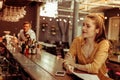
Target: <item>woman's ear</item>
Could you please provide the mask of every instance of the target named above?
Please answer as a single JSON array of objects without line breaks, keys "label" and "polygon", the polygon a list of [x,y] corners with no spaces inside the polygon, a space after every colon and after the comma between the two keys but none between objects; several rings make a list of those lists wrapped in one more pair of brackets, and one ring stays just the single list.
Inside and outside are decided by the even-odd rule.
[{"label": "woman's ear", "polygon": [[96,29],[96,33],[98,34],[99,33],[99,29]]}]

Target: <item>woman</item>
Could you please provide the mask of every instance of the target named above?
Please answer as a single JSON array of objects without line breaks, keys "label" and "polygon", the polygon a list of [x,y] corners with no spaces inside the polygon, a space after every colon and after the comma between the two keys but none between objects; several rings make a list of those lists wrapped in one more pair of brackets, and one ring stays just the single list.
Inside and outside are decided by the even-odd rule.
[{"label": "woman", "polygon": [[101,80],[110,80],[112,79],[108,78],[107,74],[107,70],[106,65],[105,63],[108,56],[109,46],[109,42],[106,38],[105,31],[104,20],[104,16],[98,13],[92,13],[88,15],[87,15],[83,23],[82,31],[82,35],[81,36],[74,39],[71,45],[70,49],[65,58],[64,62],[64,66],[68,72],[72,72],[72,68],[68,68],[68,66],[71,66],[75,68],[76,69],[84,71],[90,73],[97,74],[100,79]]}]

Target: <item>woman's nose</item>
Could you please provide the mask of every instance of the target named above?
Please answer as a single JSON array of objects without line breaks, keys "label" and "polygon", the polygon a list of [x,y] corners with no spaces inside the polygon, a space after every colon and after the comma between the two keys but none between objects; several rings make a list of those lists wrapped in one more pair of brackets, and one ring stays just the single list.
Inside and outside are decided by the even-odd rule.
[{"label": "woman's nose", "polygon": [[85,24],[83,27],[82,25],[82,29],[85,30],[86,28]]}]

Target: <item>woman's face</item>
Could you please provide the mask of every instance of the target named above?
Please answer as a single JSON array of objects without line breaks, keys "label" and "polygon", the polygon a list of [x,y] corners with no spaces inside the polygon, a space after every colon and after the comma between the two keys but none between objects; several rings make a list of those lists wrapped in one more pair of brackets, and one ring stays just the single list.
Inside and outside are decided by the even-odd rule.
[{"label": "woman's face", "polygon": [[85,38],[95,38],[95,37],[99,30],[97,29],[96,28],[96,24],[95,26],[94,20],[93,20],[89,18],[85,18],[85,20],[83,24],[82,31],[82,36]]}]

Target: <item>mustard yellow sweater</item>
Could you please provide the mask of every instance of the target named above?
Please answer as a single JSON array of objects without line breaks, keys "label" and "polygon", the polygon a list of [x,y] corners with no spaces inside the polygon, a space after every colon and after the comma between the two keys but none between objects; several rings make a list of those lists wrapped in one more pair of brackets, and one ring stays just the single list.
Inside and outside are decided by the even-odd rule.
[{"label": "mustard yellow sweater", "polygon": [[90,73],[97,74],[100,79],[101,80],[112,80],[104,75],[107,73],[107,70],[105,62],[108,56],[109,45],[109,41],[107,40],[103,40],[100,42],[95,44],[94,50],[93,50],[91,54],[87,59],[84,54],[85,54],[83,50],[82,51],[82,46],[83,46],[85,41],[84,40],[82,37],[78,37],[74,39],[71,45],[70,49],[68,53],[71,54],[72,57],[75,57],[75,59],[78,63],[79,64],[80,64],[85,67],[86,67],[86,72]]}]

